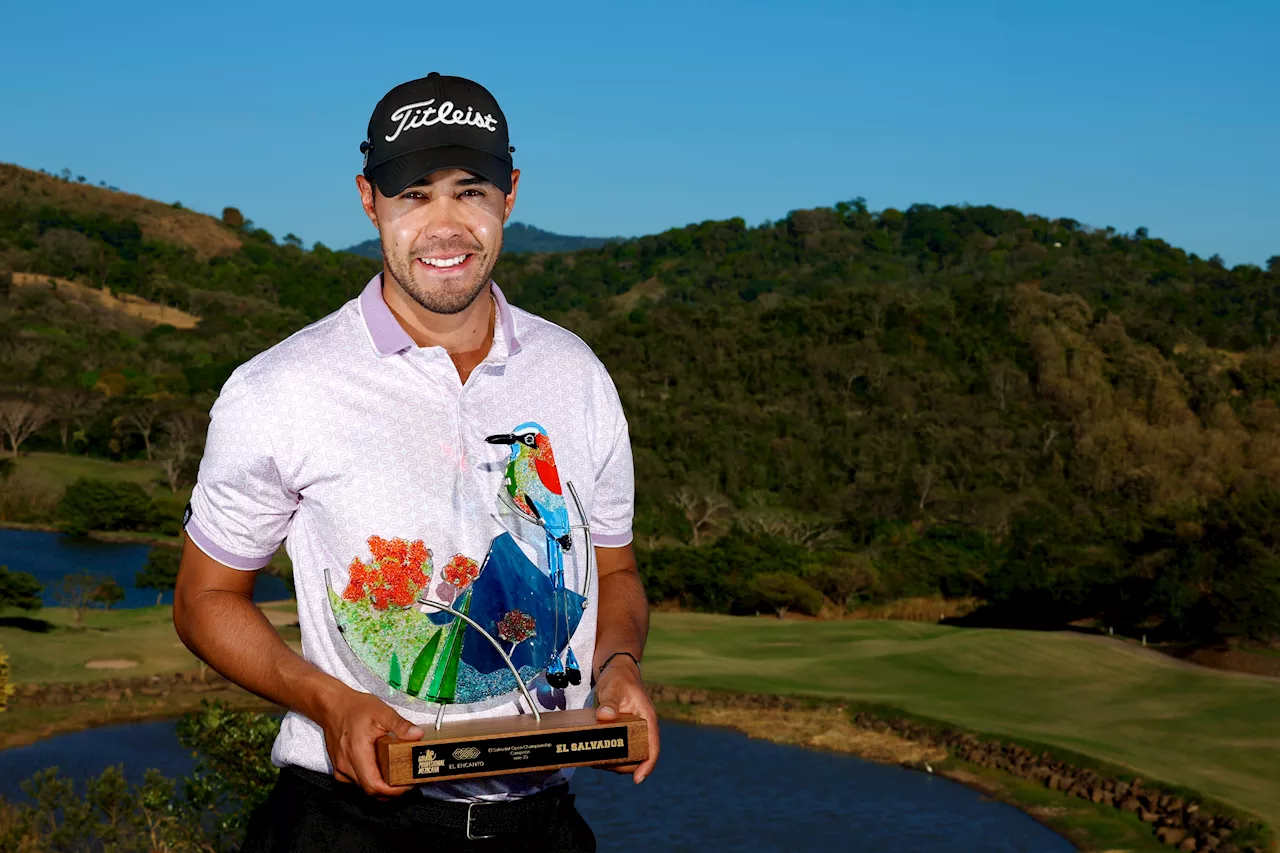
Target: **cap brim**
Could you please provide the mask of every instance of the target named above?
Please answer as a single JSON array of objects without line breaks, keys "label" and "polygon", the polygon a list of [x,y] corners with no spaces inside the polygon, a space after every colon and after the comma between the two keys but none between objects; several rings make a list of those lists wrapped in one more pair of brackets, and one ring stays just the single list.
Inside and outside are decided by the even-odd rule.
[{"label": "cap brim", "polygon": [[389,197],[398,195],[410,186],[432,172],[453,168],[466,170],[491,182],[505,194],[510,194],[512,163],[487,152],[459,146],[443,146],[409,152],[372,168],[368,177],[383,195]]}]

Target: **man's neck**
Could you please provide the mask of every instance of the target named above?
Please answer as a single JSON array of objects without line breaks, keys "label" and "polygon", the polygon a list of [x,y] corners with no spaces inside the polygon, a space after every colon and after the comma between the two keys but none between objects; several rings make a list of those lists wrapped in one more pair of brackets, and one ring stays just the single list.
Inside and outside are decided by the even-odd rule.
[{"label": "man's neck", "polygon": [[496,305],[491,293],[491,288],[486,287],[472,304],[459,313],[450,315],[437,314],[424,308],[404,291],[395,279],[384,270],[382,281],[382,293],[385,302],[395,318],[418,347],[438,346],[444,348],[457,368],[461,381],[465,383],[472,370],[488,355],[493,341],[496,318]]}]

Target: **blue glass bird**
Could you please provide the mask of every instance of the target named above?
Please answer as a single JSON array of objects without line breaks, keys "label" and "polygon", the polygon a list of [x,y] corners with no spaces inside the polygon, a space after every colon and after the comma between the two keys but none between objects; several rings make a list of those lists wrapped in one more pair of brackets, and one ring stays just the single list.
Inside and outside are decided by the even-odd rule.
[{"label": "blue glass bird", "polygon": [[[511,433],[487,436],[487,443],[510,445],[510,454],[506,471],[506,487],[513,502],[518,509],[543,528],[546,534],[548,563],[553,587],[556,591],[564,589],[564,573],[563,554],[571,549],[570,521],[550,439],[543,427],[535,422],[526,422],[516,427]],[[581,671],[570,646],[564,662],[557,656],[547,668],[547,681],[552,687],[560,688],[581,683]],[[555,644],[559,648],[559,628],[563,621],[566,631],[566,644],[569,638],[567,613],[557,612]]]}]

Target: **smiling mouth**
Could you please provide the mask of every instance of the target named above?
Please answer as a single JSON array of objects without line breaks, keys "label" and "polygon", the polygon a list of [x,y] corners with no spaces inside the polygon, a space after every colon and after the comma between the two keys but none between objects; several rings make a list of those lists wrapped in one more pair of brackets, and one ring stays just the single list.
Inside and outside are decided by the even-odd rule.
[{"label": "smiling mouth", "polygon": [[427,258],[419,257],[416,260],[424,265],[434,269],[447,269],[459,266],[465,264],[473,255],[464,253],[455,256],[443,258]]}]

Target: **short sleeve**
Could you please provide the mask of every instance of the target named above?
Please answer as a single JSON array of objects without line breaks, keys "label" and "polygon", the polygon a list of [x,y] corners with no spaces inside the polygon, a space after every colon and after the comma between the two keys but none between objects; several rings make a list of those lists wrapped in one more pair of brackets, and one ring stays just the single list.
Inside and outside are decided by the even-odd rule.
[{"label": "short sleeve", "polygon": [[262,403],[271,397],[256,390],[237,371],[225,384],[212,409],[207,441],[185,526],[190,540],[214,560],[240,570],[258,570],[268,563],[286,536],[300,497],[284,484],[271,439],[271,420]]},{"label": "short sleeve", "polygon": [[605,414],[599,421],[607,430],[601,443],[604,452],[597,463],[592,504],[590,512],[590,527],[593,544],[602,547],[622,547],[631,543],[634,506],[634,472],[628,425],[615,386],[601,366],[604,377],[602,392]]}]

